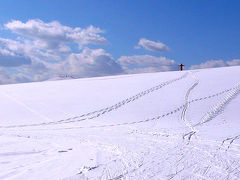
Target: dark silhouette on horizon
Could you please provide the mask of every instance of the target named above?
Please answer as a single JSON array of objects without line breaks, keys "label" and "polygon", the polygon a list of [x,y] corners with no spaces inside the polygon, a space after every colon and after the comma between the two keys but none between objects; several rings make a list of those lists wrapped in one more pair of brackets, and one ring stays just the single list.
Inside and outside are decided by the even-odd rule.
[{"label": "dark silhouette on horizon", "polygon": [[180,70],[182,71],[184,66],[183,64],[178,65],[180,66]]}]

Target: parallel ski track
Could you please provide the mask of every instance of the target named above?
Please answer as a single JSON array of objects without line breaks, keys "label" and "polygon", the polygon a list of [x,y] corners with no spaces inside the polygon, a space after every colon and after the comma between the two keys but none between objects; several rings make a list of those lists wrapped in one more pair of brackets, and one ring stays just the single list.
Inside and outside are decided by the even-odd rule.
[{"label": "parallel ski track", "polygon": [[[162,88],[168,85],[187,77],[188,73],[185,73],[185,74],[179,77],[162,83],[158,85],[141,92],[137,94],[119,102],[111,106],[95,111],[87,113],[82,115],[69,118],[56,121],[46,122],[34,124],[15,125],[7,126],[0,126],[0,128],[10,128],[19,127],[36,126],[49,125],[56,124],[69,123],[83,121],[96,118],[106,113],[108,113],[121,107],[142,97],[153,92]],[[77,119],[80,118],[82,119]]]},{"label": "parallel ski track", "polygon": [[[58,130],[75,129],[93,128],[97,128],[112,127],[119,126],[130,125],[143,123],[151,121],[158,120],[160,119],[178,112],[185,107],[185,104],[184,104],[173,110],[164,114],[160,115],[156,117],[151,118],[139,121],[129,122],[125,123],[109,124],[105,125],[87,126],[86,127],[82,126],[69,127],[63,128],[52,128],[51,130]],[[192,103],[199,101],[205,100],[208,99],[221,95],[225,93],[236,89],[238,87],[232,87],[234,88],[227,89],[218,93],[211,95],[199,98],[194,99],[188,102],[189,104]],[[18,126],[3,126],[5,127],[0,127],[1,128],[9,128],[20,127]],[[32,129],[35,130],[49,130],[51,129]],[[71,122],[66,122],[69,123]]]},{"label": "parallel ski track", "polygon": [[214,118],[220,113],[221,113],[228,103],[230,103],[230,101],[234,99],[240,92],[240,82],[236,87],[231,90],[223,99],[216,104],[203,116],[201,121],[195,125],[193,126],[198,126],[210,121]]},{"label": "parallel ski track", "polygon": [[[204,124],[212,120],[220,114],[224,109],[227,105],[228,104],[240,93],[240,83],[238,83],[235,87],[230,90],[229,91],[225,97],[224,97],[217,103],[212,107],[210,109],[206,114],[202,117],[200,122],[194,125],[189,124],[189,128],[191,129],[191,132],[189,132],[183,135],[184,140],[187,135],[189,141],[191,140],[191,136],[199,132],[199,131],[196,127]],[[236,136],[237,138],[231,138],[229,139],[234,139],[233,141],[236,139],[238,139],[240,136]],[[224,144],[224,141],[223,142]]]},{"label": "parallel ski track", "polygon": [[[158,120],[160,119],[178,112],[185,107],[185,104],[184,104],[173,110],[164,114],[160,115],[156,117],[150,118],[144,120],[131,122],[124,123],[110,124],[105,125],[87,126],[88,127],[80,126],[72,127],[60,128],[50,129],[53,130],[60,130],[71,129],[75,129],[94,128],[98,128],[111,127],[129,125],[138,124],[151,121]],[[70,123],[82,121],[86,120],[86,118],[83,119],[80,119],[72,121],[63,122],[61,123],[57,123],[60,121],[58,121],[55,123],[50,122],[49,124],[47,123],[38,124],[22,125],[1,126],[0,127],[1,128],[8,128],[27,127],[31,127],[45,125],[52,125],[57,124]],[[204,100],[212,98],[216,96],[218,96],[230,91],[236,91],[236,89],[239,89],[239,85],[236,86],[225,90],[212,95],[207,96],[199,98],[194,99],[188,102],[188,104],[195,102]],[[38,130],[48,130],[46,129],[35,129]],[[193,126],[193,127],[199,125],[199,122],[198,124]],[[95,117],[94,117],[90,119],[93,119],[97,117]],[[119,107],[115,107],[116,109]],[[96,116],[98,117],[100,116]]]}]

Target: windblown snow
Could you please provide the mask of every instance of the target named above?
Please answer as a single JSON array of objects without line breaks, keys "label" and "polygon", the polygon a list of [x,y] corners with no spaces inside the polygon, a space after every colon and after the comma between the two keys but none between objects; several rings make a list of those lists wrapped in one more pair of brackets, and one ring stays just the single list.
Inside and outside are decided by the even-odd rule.
[{"label": "windblown snow", "polygon": [[56,179],[67,180],[90,179],[170,179],[218,179],[240,179],[240,67],[221,68],[176,72],[166,72],[79,79],[8,85],[0,85],[0,179],[29,180],[37,179],[52,180]]}]

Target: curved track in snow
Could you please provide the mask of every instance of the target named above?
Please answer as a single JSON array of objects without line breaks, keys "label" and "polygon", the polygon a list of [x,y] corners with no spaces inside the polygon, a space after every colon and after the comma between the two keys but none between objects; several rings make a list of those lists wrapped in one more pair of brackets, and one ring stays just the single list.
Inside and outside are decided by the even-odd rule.
[{"label": "curved track in snow", "polygon": [[192,90],[198,85],[199,81],[197,80],[188,90],[185,97],[185,103],[181,116],[181,118],[187,127],[188,127],[194,132],[195,130],[189,122],[187,121],[186,114],[188,108],[190,103],[189,102],[189,96]]},{"label": "curved track in snow", "polygon": [[[72,129],[76,129],[95,128],[99,128],[110,127],[121,126],[138,124],[147,122],[151,121],[155,121],[160,119],[174,114],[179,112],[181,110],[186,106],[186,103],[182,105],[173,110],[172,110],[161,115],[143,120],[130,122],[123,123],[109,124],[104,125],[88,126],[78,126],[63,128],[52,128],[51,130],[57,130]],[[228,92],[234,90],[236,90],[238,86],[235,86],[235,87],[224,90],[214,94],[199,98],[196,98],[187,102],[189,104],[194,103],[200,101],[202,101],[213,98]],[[11,128],[20,127],[18,126],[3,126],[1,127],[0,125],[0,128]],[[185,134],[186,135],[190,135],[190,137],[192,132],[193,132],[194,134],[194,130],[189,133]],[[196,86],[194,82],[194,85],[190,87],[191,91],[193,86],[195,87]],[[35,129],[38,130],[48,130],[50,129]],[[30,127],[28,126],[20,126],[21,127]],[[67,123],[72,123],[70,122],[64,122]],[[191,126],[194,127],[195,125]],[[73,121],[76,122],[78,121]],[[56,125],[58,124],[57,122]]]},{"label": "curved track in snow", "polygon": [[128,103],[133,102],[139,99],[144,96],[160,89],[168,85],[187,77],[188,73],[183,73],[185,74],[179,77],[162,83],[158,85],[141,92],[137,94],[119,102],[111,106],[101,109],[97,111],[90,112],[82,115],[69,118],[55,121],[46,122],[34,124],[15,125],[9,126],[0,126],[0,128],[4,128],[2,127],[9,128],[18,127],[37,126],[47,125],[58,124],[69,123],[83,121],[93,119],[98,117],[106,113],[108,113],[121,107],[128,104]]}]

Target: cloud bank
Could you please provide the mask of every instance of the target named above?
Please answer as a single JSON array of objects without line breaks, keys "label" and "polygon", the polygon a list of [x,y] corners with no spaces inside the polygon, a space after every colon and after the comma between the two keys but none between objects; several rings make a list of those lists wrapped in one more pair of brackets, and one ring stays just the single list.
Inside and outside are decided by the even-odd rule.
[{"label": "cloud bank", "polygon": [[[22,22],[17,20],[14,20],[5,24],[5,28],[13,34],[18,36],[14,39],[4,38],[0,37],[0,84],[25,82],[32,81],[39,81],[46,80],[55,76],[59,76],[61,74],[73,75],[76,77],[87,77],[109,75],[122,73],[122,68],[114,59],[111,55],[107,53],[102,49],[89,49],[86,45],[103,45],[107,44],[107,39],[100,35],[105,32],[97,27],[91,25],[86,28],[65,26],[56,21],[50,22],[44,22],[38,19],[33,19],[26,22]],[[73,52],[72,47],[73,44],[77,45],[79,52]]]},{"label": "cloud bank", "polygon": [[229,61],[217,60],[210,60],[205,62],[198,65],[193,65],[189,68],[192,69],[197,69],[210,68],[223,67],[232,66],[236,66],[240,65],[240,59],[234,59]]},{"label": "cloud bank", "polygon": [[[165,57],[156,57],[148,55],[144,55],[122,56],[116,60],[102,48],[91,49],[87,46],[92,45],[105,45],[109,43],[106,38],[101,35],[105,32],[101,29],[91,25],[86,28],[78,27],[71,27],[63,25],[57,21],[45,22],[39,19],[32,19],[25,22],[17,20],[12,20],[4,25],[5,29],[11,32],[16,38],[8,38],[0,37],[0,84],[25,82],[34,81],[41,81],[60,76],[64,77],[65,75],[78,78],[79,77],[89,77],[109,75],[131,73],[149,72],[175,70],[176,68],[176,62]],[[167,46],[160,42],[156,42],[141,38],[138,45],[148,50],[160,52],[168,50]],[[79,49],[72,49],[76,44]]]},{"label": "cloud bank", "polygon": [[[58,77],[72,77],[76,78],[85,77],[90,77],[121,74],[132,73],[154,72],[165,71],[178,70],[178,64],[175,60],[164,57],[158,57],[146,54],[142,55],[121,56],[117,59],[103,49],[98,47],[93,49],[94,46],[100,46],[108,44],[107,39],[101,35],[105,32],[101,29],[91,25],[85,28],[79,27],[71,27],[63,25],[57,21],[47,22],[37,19],[33,19],[25,22],[14,20],[5,24],[4,28],[12,34],[14,38],[4,37],[0,37],[0,84],[16,83],[36,81],[41,81],[51,79]],[[199,65],[194,65],[189,68],[191,69],[231,66],[240,65],[240,59],[235,59],[230,61],[216,60],[208,61]],[[143,48],[150,51],[161,52],[169,50],[168,46],[162,43],[141,38],[138,43],[138,48]]]},{"label": "cloud bank", "polygon": [[177,70],[178,66],[176,62],[173,60],[169,59],[165,57],[157,57],[149,55],[135,55],[133,56],[123,56],[118,59],[119,62],[122,66],[124,70],[128,73],[134,73],[151,72],[168,71],[173,70]]}]

